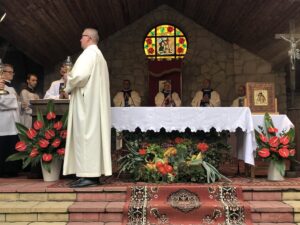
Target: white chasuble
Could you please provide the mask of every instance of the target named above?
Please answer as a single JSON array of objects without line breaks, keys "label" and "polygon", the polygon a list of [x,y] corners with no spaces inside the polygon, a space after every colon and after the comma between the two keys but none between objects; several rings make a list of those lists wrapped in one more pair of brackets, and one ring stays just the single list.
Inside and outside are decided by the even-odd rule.
[{"label": "white chasuble", "polygon": [[103,174],[107,176],[112,175],[111,156],[111,121],[110,98],[109,76],[106,62],[101,52],[96,45],[90,45],[84,50],[75,63],[73,69],[69,75],[65,91],[71,94],[69,109],[68,130],[66,145],[66,149],[63,172],[64,175],[75,174],[79,177],[98,177]]}]

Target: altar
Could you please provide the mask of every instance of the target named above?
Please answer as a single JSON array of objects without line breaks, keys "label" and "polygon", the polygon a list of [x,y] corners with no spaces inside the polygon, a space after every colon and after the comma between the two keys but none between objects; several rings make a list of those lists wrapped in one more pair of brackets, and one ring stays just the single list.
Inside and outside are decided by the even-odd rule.
[{"label": "altar", "polygon": [[[211,128],[215,128],[217,132],[226,131],[237,134],[238,139],[237,148],[237,153],[238,159],[243,160],[246,164],[255,165],[254,161],[256,146],[254,131],[259,126],[263,126],[263,121],[264,115],[252,115],[250,109],[247,107],[129,107],[112,107],[112,127],[119,131],[125,130],[132,131],[139,127],[144,132],[151,130],[159,132],[162,127],[168,132],[176,130],[184,132],[186,128],[190,128],[193,131],[202,130],[206,132],[209,132]],[[272,117],[274,124],[280,131],[295,127],[286,115],[272,115]]]},{"label": "altar", "polygon": [[[255,165],[254,160],[256,145],[254,134],[254,130],[263,125],[263,119],[264,115],[252,115],[250,109],[247,107],[111,107],[112,125],[117,131],[127,130],[133,132],[136,128],[140,128],[142,132],[152,130],[158,133],[162,127],[168,132],[174,131],[176,130],[182,132],[187,128],[194,132],[200,130],[208,132],[213,128],[215,128],[217,132],[226,131],[236,134],[238,138],[237,149],[237,157],[248,164]],[[275,127],[278,128],[279,132],[295,127],[286,115],[271,115]],[[69,101],[67,100],[54,100],[56,111],[59,115],[64,113],[67,109]],[[45,111],[48,100],[36,100],[30,102],[33,106],[33,112],[34,116],[37,109]]]}]

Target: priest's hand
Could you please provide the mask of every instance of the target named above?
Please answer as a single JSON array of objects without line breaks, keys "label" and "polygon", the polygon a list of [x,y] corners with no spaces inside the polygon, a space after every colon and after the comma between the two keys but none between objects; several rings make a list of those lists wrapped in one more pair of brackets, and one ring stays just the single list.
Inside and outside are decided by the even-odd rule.
[{"label": "priest's hand", "polygon": [[69,96],[65,91],[61,91],[59,97],[59,99],[68,99],[69,97]]}]

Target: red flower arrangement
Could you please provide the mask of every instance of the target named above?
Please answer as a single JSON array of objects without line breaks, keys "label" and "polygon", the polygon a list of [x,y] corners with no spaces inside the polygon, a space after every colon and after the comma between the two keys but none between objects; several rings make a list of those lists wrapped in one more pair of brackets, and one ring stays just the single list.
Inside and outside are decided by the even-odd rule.
[{"label": "red flower arrangement", "polygon": [[264,123],[265,129],[259,125],[259,131],[255,130],[255,135],[257,146],[257,155],[265,160],[273,160],[278,161],[282,168],[278,170],[280,170],[283,175],[284,172],[284,159],[293,159],[296,153],[295,148],[294,138],[295,136],[295,132],[294,128],[290,128],[288,132],[283,131],[277,135],[278,129],[274,125],[272,119],[267,112],[264,116]]},{"label": "red flower arrangement", "polygon": [[23,160],[23,168],[27,167],[30,163],[35,165],[41,161],[44,168],[50,172],[50,168],[49,164],[54,158],[58,158],[63,159],[65,151],[65,143],[67,135],[67,111],[64,115],[60,120],[56,120],[56,115],[54,111],[54,106],[53,101],[49,100],[47,107],[47,113],[44,117],[39,110],[37,113],[37,120],[33,123],[33,127],[29,129],[20,123],[16,123],[16,126],[19,132],[20,141],[16,144],[15,148],[18,152],[8,157],[7,161]]}]

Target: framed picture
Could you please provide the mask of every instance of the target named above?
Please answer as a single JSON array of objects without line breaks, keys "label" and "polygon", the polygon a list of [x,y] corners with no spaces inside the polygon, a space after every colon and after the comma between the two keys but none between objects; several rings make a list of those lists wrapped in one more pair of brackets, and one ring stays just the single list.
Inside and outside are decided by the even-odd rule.
[{"label": "framed picture", "polygon": [[247,105],[251,110],[252,113],[263,113],[267,112],[272,113],[276,113],[277,110],[275,96],[275,90],[274,83],[256,82],[249,82],[247,83],[246,84],[246,91]]}]

